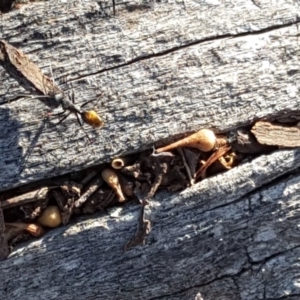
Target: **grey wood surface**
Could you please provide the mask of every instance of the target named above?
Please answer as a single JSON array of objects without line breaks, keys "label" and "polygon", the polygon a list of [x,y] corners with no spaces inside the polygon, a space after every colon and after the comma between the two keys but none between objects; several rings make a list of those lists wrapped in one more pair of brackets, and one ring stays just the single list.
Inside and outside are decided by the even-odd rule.
[{"label": "grey wood surface", "polygon": [[300,165],[300,154],[299,150],[283,150],[255,159],[225,173],[206,180],[176,195],[159,192],[146,211],[147,218],[152,221],[152,230],[145,245],[123,252],[122,248],[135,232],[137,216],[139,209],[137,205],[131,204],[111,210],[108,214],[98,214],[91,219],[81,220],[69,226],[52,231],[42,238],[16,249],[8,259],[0,263],[0,293],[4,299],[181,299],[194,299],[199,291],[205,300],[296,299],[300,297],[298,264],[299,250],[299,199],[300,178],[298,169]]},{"label": "grey wood surface", "polygon": [[286,109],[298,109],[299,101],[299,31],[297,25],[299,3],[292,1],[236,1],[189,1],[170,3],[140,3],[128,2],[118,5],[117,17],[112,17],[109,7],[105,11],[110,17],[103,17],[98,3],[93,1],[53,1],[32,3],[1,17],[1,37],[22,50],[49,75],[51,64],[54,77],[64,91],[74,90],[78,103],[95,99],[90,105],[103,116],[105,127],[99,131],[84,126],[85,130],[94,141],[89,144],[74,115],[58,126],[54,125],[57,120],[44,118],[48,108],[43,101],[26,98],[20,99],[19,94],[27,92],[1,68],[0,104],[0,125],[2,129],[0,135],[0,191],[47,177],[51,177],[101,163],[121,154],[132,153],[149,147],[168,138],[205,127],[213,128],[217,131],[227,130],[250,122],[254,119]]},{"label": "grey wood surface", "polygon": [[[213,128],[217,131],[226,131],[270,115],[283,118],[287,112],[299,110],[299,3],[295,1],[218,1],[134,2],[118,3],[116,17],[111,16],[111,3],[102,3],[104,10],[100,9],[101,1],[59,1],[36,2],[1,16],[0,36],[26,53],[48,74],[51,63],[54,77],[64,91],[74,89],[78,103],[93,99],[100,99],[92,105],[101,113],[106,124],[104,128],[98,131],[85,127],[85,131],[95,139],[89,146],[73,115],[58,127],[43,117],[48,108],[42,101],[31,99],[18,99],[18,94],[27,92],[0,67],[0,164],[0,190],[77,170],[103,162],[122,153],[133,153],[187,132],[205,127]],[[299,178],[300,150],[282,150],[257,158],[225,173],[203,181],[179,194],[159,193],[147,209],[147,215],[152,222],[152,230],[145,246],[132,249],[124,253],[122,248],[135,232],[139,207],[133,203],[119,208],[119,216],[112,212],[96,215],[50,232],[43,238],[18,247],[7,260],[0,263],[0,295],[6,299],[194,299],[199,292],[205,300],[299,299],[299,204]]]}]

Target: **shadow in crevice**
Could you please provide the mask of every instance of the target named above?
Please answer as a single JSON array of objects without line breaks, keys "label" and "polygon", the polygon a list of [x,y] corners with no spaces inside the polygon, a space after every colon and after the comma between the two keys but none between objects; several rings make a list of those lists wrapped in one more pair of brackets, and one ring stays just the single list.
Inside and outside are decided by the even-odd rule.
[{"label": "shadow in crevice", "polygon": [[12,8],[12,7],[14,0],[1,0],[0,3],[0,11],[4,13],[5,13],[9,12]]},{"label": "shadow in crevice", "polygon": [[21,126],[19,122],[11,117],[9,109],[0,107],[0,122],[1,126],[0,139],[0,190],[5,189],[14,184],[20,180],[21,168],[23,164],[24,158],[22,152],[22,148],[19,143],[19,131]]}]

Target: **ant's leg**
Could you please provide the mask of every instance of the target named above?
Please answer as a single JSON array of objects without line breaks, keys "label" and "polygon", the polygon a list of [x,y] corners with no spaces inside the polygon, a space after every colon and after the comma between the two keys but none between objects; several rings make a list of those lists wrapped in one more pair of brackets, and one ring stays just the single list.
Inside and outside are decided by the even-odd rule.
[{"label": "ant's leg", "polygon": [[90,144],[91,144],[92,141],[88,135],[83,128],[83,125],[80,120],[79,115],[80,114],[76,113],[77,120],[83,131],[88,139]]},{"label": "ant's leg", "polygon": [[75,103],[75,96],[73,88],[69,94],[69,97],[74,105]]},{"label": "ant's leg", "polygon": [[79,107],[81,108],[88,104],[89,103],[93,102],[94,101],[99,100],[97,98],[102,95],[103,93],[100,94],[96,96],[98,97],[95,99],[94,99],[87,101],[83,104]]},{"label": "ant's leg", "polygon": [[54,125],[58,125],[64,121],[71,113],[67,113],[61,120],[60,118],[60,121]]},{"label": "ant's leg", "polygon": [[114,17],[116,15],[115,4],[115,0],[112,0],[113,6],[113,11]]},{"label": "ant's leg", "polygon": [[78,122],[81,127],[83,126],[82,122],[80,120],[79,115],[80,114],[76,113],[76,117]]},{"label": "ant's leg", "polygon": [[66,111],[62,111],[62,112],[54,114],[51,114],[51,116],[56,116],[54,117],[60,116],[66,113]]}]

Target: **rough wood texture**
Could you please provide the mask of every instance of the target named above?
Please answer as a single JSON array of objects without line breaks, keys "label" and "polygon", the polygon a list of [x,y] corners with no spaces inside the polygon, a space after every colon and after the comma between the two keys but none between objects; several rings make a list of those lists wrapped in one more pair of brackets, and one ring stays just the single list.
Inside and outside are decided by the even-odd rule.
[{"label": "rough wood texture", "polygon": [[204,181],[178,195],[159,194],[146,210],[146,217],[152,221],[152,230],[145,246],[136,247],[124,253],[122,248],[135,232],[139,208],[136,204],[120,208],[119,215],[111,212],[111,216],[104,214],[57,230],[38,240],[16,250],[7,261],[0,262],[0,292],[4,299],[73,299],[129,299],[194,299],[196,293],[201,292],[205,300],[223,300],[282,299],[288,295],[299,296],[300,290],[298,285],[299,229],[299,214],[298,209],[300,181],[299,173],[281,180],[278,177],[300,167],[300,150],[282,150],[267,156],[263,156],[221,175]]},{"label": "rough wood texture", "polygon": [[[56,128],[42,117],[47,107],[42,102],[32,99],[18,99],[18,94],[25,91],[4,70],[0,70],[0,123],[0,190],[35,180],[84,168],[107,160],[121,153],[130,153],[150,147],[153,143],[174,137],[192,130],[208,127],[223,131],[247,124],[257,119],[269,116],[283,120],[292,117],[299,120],[300,51],[299,38],[299,3],[295,1],[244,0],[220,1],[182,1],[145,4],[130,2],[119,4],[116,18],[105,17],[96,1],[58,1],[31,4],[1,17],[1,37],[28,54],[48,75],[50,62],[56,80],[64,91],[74,89],[79,103],[101,96],[95,107],[104,117],[107,126],[101,131],[86,130],[95,140],[92,145],[87,145],[84,135],[72,117]],[[152,230],[145,247],[136,247],[124,253],[121,249],[135,233],[139,207],[133,204],[120,208],[120,216],[103,214],[51,232],[41,239],[17,248],[7,261],[0,263],[0,294],[7,299],[193,299],[200,291],[204,300],[299,299],[299,219],[298,215],[300,150],[282,150],[256,159],[216,177],[204,181],[178,195],[158,194],[146,209],[146,217],[151,220]]]},{"label": "rough wood texture", "polygon": [[78,103],[99,98],[94,104],[107,125],[101,130],[84,129],[95,140],[90,146],[73,116],[55,128],[44,116],[47,108],[41,101],[33,99],[21,99],[17,95],[24,91],[17,82],[1,70],[0,104],[10,99],[11,103],[0,105],[1,113],[0,124],[2,131],[0,138],[0,190],[94,165],[123,153],[130,153],[149,147],[154,143],[190,131],[208,127],[221,131],[249,123],[254,119],[286,110],[297,110],[299,106],[299,49],[297,19],[298,5],[292,1],[260,1],[258,6],[251,1],[207,3],[192,1],[186,2],[154,4],[153,8],[135,3],[120,5],[117,18],[102,18],[96,1],[55,1],[36,3],[2,16],[2,37],[26,53],[47,73],[51,64],[56,81],[61,83],[61,88],[67,92],[73,87]]},{"label": "rough wood texture", "polygon": [[255,123],[251,130],[260,144],[277,146],[284,147],[300,147],[300,128],[297,126],[293,126],[273,124],[272,122],[264,121],[260,121]]}]

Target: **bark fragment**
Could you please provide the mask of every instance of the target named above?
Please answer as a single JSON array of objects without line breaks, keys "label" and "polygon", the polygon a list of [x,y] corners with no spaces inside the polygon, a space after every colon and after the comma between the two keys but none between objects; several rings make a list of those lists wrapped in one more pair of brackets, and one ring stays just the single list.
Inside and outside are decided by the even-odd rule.
[{"label": "bark fragment", "polygon": [[300,128],[297,126],[290,126],[282,124],[278,124],[267,121],[257,121],[250,131],[253,133],[260,144],[267,145],[283,147],[291,148],[300,146]]}]

